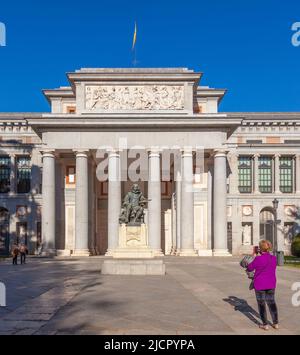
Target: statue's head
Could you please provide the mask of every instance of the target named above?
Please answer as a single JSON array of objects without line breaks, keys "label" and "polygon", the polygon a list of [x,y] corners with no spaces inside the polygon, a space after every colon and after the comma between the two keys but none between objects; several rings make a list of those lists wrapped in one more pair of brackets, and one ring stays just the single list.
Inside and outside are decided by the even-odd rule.
[{"label": "statue's head", "polygon": [[140,192],[139,185],[137,184],[133,184],[132,188],[132,192],[136,193]]}]

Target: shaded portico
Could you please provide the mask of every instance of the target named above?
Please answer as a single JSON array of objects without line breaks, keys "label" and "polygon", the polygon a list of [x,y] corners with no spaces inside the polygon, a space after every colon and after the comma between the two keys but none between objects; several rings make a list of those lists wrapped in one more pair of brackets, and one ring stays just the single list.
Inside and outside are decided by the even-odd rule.
[{"label": "shaded portico", "polygon": [[[150,200],[147,212],[150,245],[156,251],[156,255],[162,255],[162,218],[161,205],[162,201],[161,186],[162,173],[161,169],[162,149],[168,147],[176,147],[180,148],[182,181],[172,183],[172,191],[176,197],[177,206],[175,215],[177,228],[176,254],[187,256],[197,255],[194,240],[194,204],[195,195],[192,191],[193,183],[189,178],[193,174],[195,161],[193,147],[202,146],[206,157],[213,161],[212,174],[213,181],[212,206],[213,224],[214,238],[212,243],[215,255],[227,255],[226,184],[226,152],[221,146],[237,122],[227,117],[203,117],[198,120],[191,118],[135,118],[115,117],[113,121],[103,118],[94,118],[72,115],[72,118],[46,116],[42,118],[30,120],[30,124],[42,138],[45,148],[43,152],[43,199],[48,202],[43,205],[43,230],[44,250],[45,254],[56,254],[55,241],[59,239],[56,220],[56,209],[57,189],[55,176],[57,167],[56,160],[63,161],[65,155],[74,160],[76,168],[74,229],[75,243],[73,255],[86,255],[93,254],[93,239],[97,238],[97,232],[91,230],[90,221],[107,226],[107,256],[116,246],[118,241],[119,217],[122,195],[125,184],[121,181],[121,164],[122,166],[120,143],[126,137],[127,149],[135,147],[145,147],[148,159],[148,180],[144,183]],[[107,221],[99,220],[98,213],[95,222],[93,208],[97,208],[94,196],[95,192],[90,185],[97,183],[96,171],[97,165],[97,151],[106,147],[108,164],[107,205]],[[101,244],[106,244],[102,239]],[[103,232],[101,237],[105,239]]]}]

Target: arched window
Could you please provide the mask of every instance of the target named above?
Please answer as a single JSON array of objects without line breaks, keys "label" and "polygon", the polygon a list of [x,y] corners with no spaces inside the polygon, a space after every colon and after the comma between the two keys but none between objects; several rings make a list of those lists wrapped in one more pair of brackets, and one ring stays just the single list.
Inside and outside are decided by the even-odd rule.
[{"label": "arched window", "polygon": [[274,246],[274,215],[271,207],[265,207],[260,213],[260,239],[264,239],[269,240]]}]

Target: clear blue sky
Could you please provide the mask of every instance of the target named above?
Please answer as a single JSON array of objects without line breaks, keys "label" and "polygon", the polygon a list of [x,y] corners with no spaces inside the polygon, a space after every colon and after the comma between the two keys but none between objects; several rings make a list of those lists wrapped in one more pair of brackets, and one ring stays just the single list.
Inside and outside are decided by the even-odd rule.
[{"label": "clear blue sky", "polygon": [[52,88],[68,84],[64,73],[83,67],[132,67],[132,56],[131,49],[134,21],[138,23],[137,58],[139,62],[137,67],[171,67],[185,66],[205,73],[201,84],[214,87],[227,88],[228,92],[221,106],[221,111],[300,111],[300,47],[293,47],[291,43],[291,27],[293,23],[300,20],[300,2],[296,0],[204,0],[149,0],[103,1],[99,0],[79,1],[62,0],[42,1],[2,1],[0,8],[0,22],[5,23],[7,30],[7,47],[0,47],[0,111],[48,111],[49,107],[40,90],[44,88]]}]

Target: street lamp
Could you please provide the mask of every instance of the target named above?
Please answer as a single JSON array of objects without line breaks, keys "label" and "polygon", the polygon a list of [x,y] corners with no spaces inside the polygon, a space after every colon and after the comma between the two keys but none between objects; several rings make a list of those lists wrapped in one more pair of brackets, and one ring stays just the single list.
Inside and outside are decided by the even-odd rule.
[{"label": "street lamp", "polygon": [[274,252],[277,257],[278,246],[277,239],[277,212],[279,201],[275,198],[272,202],[273,206],[274,218]]},{"label": "street lamp", "polygon": [[279,201],[275,198],[272,202],[273,206],[274,218],[274,254],[277,258],[277,265],[279,266],[283,266],[284,264],[284,255],[282,251],[279,252],[278,249],[277,229],[277,225],[278,221],[277,216],[277,211],[279,203]]}]

